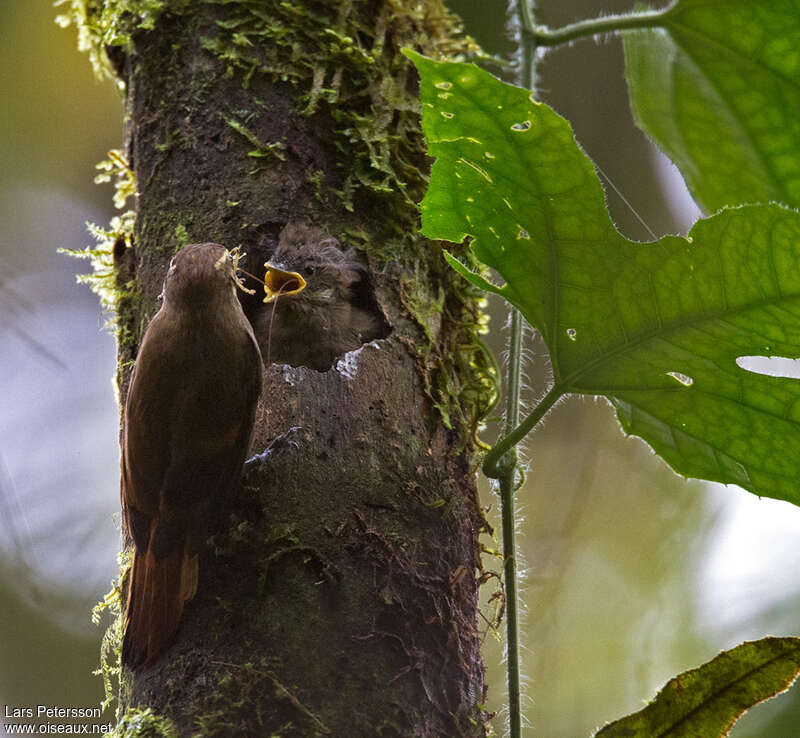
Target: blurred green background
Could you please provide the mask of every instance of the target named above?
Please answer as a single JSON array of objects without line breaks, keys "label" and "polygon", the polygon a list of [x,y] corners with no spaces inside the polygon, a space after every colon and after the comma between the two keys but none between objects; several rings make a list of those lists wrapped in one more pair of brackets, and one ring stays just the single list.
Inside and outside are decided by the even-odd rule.
[{"label": "blurred green background", "polygon": [[[88,266],[55,253],[58,247],[80,248],[92,242],[84,222],[106,224],[113,215],[110,187],[93,185],[94,165],[122,142],[122,108],[114,85],[95,81],[87,58],[77,52],[74,29],[58,29],[50,2],[5,0],[0,18],[0,94],[0,336],[0,627],[0,704],[10,708],[40,705],[93,706],[102,701],[102,681],[90,673],[98,665],[102,629],[90,624],[89,609],[105,593],[116,570],[118,487],[117,410],[112,388],[114,348],[95,297],[73,279]],[[640,708],[673,674],[698,665],[743,640],[800,631],[800,586],[795,575],[799,563],[800,510],[785,503],[757,499],[742,490],[680,480],[638,440],[623,438],[606,402],[575,397],[557,407],[527,444],[528,479],[520,494],[519,546],[523,557],[525,713],[529,734],[554,738],[580,738],[605,722]],[[539,95],[572,121],[579,142],[602,170],[612,216],[626,235],[641,240],[687,229],[697,215],[677,173],[633,127],[623,80],[620,42],[611,39],[580,42],[545,55],[540,65]],[[504,2],[450,0],[469,31],[490,52],[511,57],[516,51],[517,21]],[[733,729],[735,737],[790,738],[800,734],[800,696],[791,694],[756,708]],[[626,10],[630,3],[541,0],[538,19],[554,26],[602,12]],[[485,653],[496,732],[504,733],[502,639],[487,628]],[[544,348],[532,335],[528,342],[528,401],[535,399],[548,380]],[[493,305],[491,342],[502,355],[504,319],[500,305]],[[487,484],[481,495],[496,522],[497,501]],[[500,563],[487,555],[486,568],[499,571]],[[486,600],[495,588],[490,580],[483,595]]]}]

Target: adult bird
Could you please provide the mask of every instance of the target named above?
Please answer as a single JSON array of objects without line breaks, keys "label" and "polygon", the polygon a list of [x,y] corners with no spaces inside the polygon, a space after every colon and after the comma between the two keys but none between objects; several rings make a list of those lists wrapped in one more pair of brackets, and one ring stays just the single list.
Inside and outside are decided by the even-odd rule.
[{"label": "adult bird", "polygon": [[237,297],[235,265],[228,251],[217,243],[187,245],[172,258],[164,283],[163,304],[147,328],[134,366],[125,407],[122,437],[121,499],[124,526],[134,543],[121,661],[130,669],[151,665],[174,640],[186,602],[196,594],[198,582],[198,556],[233,489],[237,488],[248,449],[261,385],[262,366],[259,348]]},{"label": "adult bird", "polygon": [[291,223],[280,232],[278,246],[266,266],[265,287],[265,304],[254,317],[254,324],[265,362],[309,367],[318,371],[327,371],[337,358],[374,339],[385,337],[388,331],[368,288],[366,268],[356,259],[353,251],[344,251],[337,240],[316,227],[301,223]]}]

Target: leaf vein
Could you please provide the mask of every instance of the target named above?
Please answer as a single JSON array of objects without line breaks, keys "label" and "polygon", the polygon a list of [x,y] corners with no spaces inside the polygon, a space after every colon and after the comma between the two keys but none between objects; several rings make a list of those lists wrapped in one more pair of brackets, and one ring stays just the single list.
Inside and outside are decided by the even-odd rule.
[{"label": "leaf vein", "polygon": [[[755,132],[751,129],[748,119],[736,108],[729,103],[729,97],[720,90],[716,81],[709,76],[701,65],[696,56],[690,52],[691,44],[680,43],[674,35],[673,37],[688,59],[692,61],[697,69],[702,71],[702,75],[712,88],[716,91],[718,98],[723,104],[751,145],[751,151],[755,153],[772,185],[787,201],[791,203],[791,196],[782,180],[775,171],[772,163],[759,143]],[[691,27],[672,20],[671,25],[678,26],[684,30],[687,34],[696,36],[709,42],[736,59],[743,61],[754,61],[715,40],[711,37]],[[761,64],[754,64],[765,70],[774,73],[788,82],[789,80],[768,67]],[[791,83],[796,86],[796,82]]]}]

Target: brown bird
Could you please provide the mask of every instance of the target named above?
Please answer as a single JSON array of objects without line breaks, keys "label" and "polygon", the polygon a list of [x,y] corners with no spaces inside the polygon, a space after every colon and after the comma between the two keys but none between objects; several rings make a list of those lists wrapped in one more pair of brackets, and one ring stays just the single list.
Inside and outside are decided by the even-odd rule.
[{"label": "brown bird", "polygon": [[171,261],[163,288],[163,304],[150,323],[142,341],[129,386],[123,424],[121,494],[124,527],[135,543],[128,595],[121,662],[132,669],[150,664],[170,645],[178,629],[185,602],[196,594],[198,579],[198,556],[228,496],[239,482],[252,431],[256,403],[260,393],[262,365],[259,348],[236,295],[234,262],[223,246],[209,243],[185,246]]},{"label": "brown bird", "polygon": [[358,262],[351,251],[343,251],[338,241],[318,228],[304,224],[289,224],[281,232],[278,245],[271,260],[266,264],[265,291],[265,305],[254,318],[254,325],[265,361],[309,367],[319,371],[327,371],[337,358],[371,340],[384,337],[388,331],[374,301],[370,302],[366,268]]}]

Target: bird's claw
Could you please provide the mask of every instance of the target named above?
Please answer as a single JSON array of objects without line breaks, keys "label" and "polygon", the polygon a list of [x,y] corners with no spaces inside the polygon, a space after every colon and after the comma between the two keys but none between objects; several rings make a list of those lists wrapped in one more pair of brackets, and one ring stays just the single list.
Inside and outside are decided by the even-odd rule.
[{"label": "bird's claw", "polygon": [[284,433],[277,436],[271,441],[264,451],[249,458],[245,463],[245,467],[248,471],[255,467],[261,467],[266,463],[271,456],[284,450],[288,447],[298,450],[300,446],[300,442],[293,437],[306,429],[302,426],[293,426]]}]

